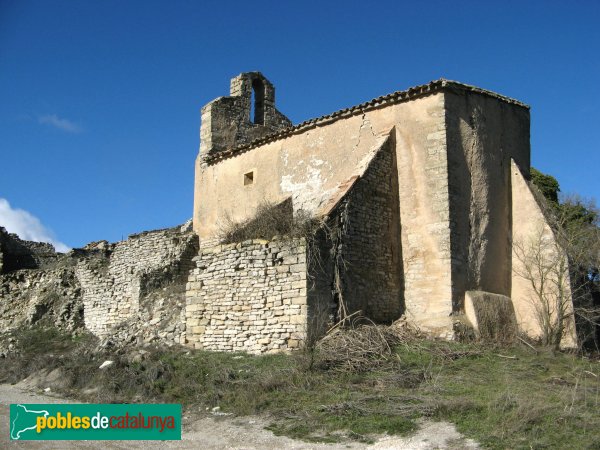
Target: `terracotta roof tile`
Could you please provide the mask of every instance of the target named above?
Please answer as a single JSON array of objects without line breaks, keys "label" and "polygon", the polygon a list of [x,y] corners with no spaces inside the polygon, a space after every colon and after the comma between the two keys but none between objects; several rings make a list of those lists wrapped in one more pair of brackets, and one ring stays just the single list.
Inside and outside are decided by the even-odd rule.
[{"label": "terracotta roof tile", "polygon": [[445,89],[450,90],[473,92],[495,98],[505,102],[529,109],[528,105],[514,99],[484,89],[454,81],[448,80],[442,78],[423,85],[415,86],[403,91],[397,91],[348,108],[339,110],[330,114],[307,120],[297,125],[292,126],[239,146],[204,157],[204,161],[209,164],[214,164],[220,161],[237,155],[249,150],[280,139],[300,133],[317,126],[331,123],[341,118],[354,115],[397,103],[437,93]]}]

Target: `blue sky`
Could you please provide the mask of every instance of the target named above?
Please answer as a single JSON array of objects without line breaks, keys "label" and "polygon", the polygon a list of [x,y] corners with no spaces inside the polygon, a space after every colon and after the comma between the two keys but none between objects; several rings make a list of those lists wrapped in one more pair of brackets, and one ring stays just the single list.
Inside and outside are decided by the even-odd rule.
[{"label": "blue sky", "polygon": [[8,225],[31,238],[53,239],[73,248],[101,238],[116,242],[131,233],[180,224],[192,216],[193,188],[193,164],[199,145],[199,109],[210,100],[228,93],[229,79],[243,71],[260,70],[277,86],[277,107],[296,123],[391,92],[444,77],[489,89],[531,104],[532,165],[558,178],[563,191],[597,198],[600,190],[600,109],[600,1],[409,1],[370,2],[204,1],[58,1],[0,0],[0,200],[0,225]]}]

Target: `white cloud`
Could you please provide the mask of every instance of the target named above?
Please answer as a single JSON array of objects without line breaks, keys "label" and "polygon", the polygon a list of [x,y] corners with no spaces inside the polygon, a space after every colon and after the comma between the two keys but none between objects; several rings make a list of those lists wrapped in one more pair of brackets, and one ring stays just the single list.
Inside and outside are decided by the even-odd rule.
[{"label": "white cloud", "polygon": [[64,118],[60,118],[55,114],[51,114],[38,117],[38,122],[41,124],[49,125],[66,132],[73,133],[78,133],[83,131],[81,127],[75,123],[68,119]]},{"label": "white cloud", "polygon": [[9,202],[5,198],[0,198],[0,226],[3,226],[8,232],[17,234],[21,239],[39,242],[47,242],[52,244],[60,252],[67,252],[71,249],[67,245],[57,240],[52,232],[42,224],[38,218],[25,210],[12,208]]}]

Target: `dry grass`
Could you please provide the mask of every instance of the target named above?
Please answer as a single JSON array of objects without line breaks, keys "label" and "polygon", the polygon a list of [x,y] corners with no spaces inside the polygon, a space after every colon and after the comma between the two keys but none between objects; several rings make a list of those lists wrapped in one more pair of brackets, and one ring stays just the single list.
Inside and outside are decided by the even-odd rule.
[{"label": "dry grass", "polygon": [[510,299],[497,296],[492,299],[477,296],[472,299],[477,319],[480,339],[488,342],[509,344],[515,341],[517,334],[517,326],[515,312],[512,303]]},{"label": "dry grass", "polygon": [[404,323],[399,322],[392,326],[359,323],[365,318],[355,318],[352,324],[346,327],[337,326],[332,328],[323,338],[316,343],[314,350],[316,354],[315,363],[317,368],[341,372],[365,372],[385,364],[389,365],[399,361],[395,350],[398,345],[414,341],[419,337],[418,331]]},{"label": "dry grass", "polygon": [[[135,357],[139,350],[93,352],[94,343],[51,331],[29,330],[16,337],[17,353],[11,353],[0,362],[0,382],[16,381],[38,370],[60,368],[64,381],[62,392],[92,402],[181,402],[189,413],[220,405],[221,412],[237,414],[264,414],[272,419],[272,431],[308,440],[329,441],[344,439],[368,441],[370,435],[379,433],[404,434],[416,429],[416,419],[423,416],[453,422],[463,434],[476,440],[485,448],[598,448],[600,441],[600,363],[580,356],[532,350],[525,345],[504,347],[425,340],[416,331],[397,323],[390,327],[358,325],[348,329],[336,328],[310,353],[255,356],[231,353],[211,353],[178,348],[164,349],[148,347],[142,358]],[[101,370],[97,369],[106,358],[115,361],[114,366]]]},{"label": "dry grass", "polygon": [[259,204],[253,217],[245,221],[240,222],[235,220],[228,214],[221,218],[219,225],[219,238],[222,243],[236,243],[251,239],[263,239],[270,240],[276,236],[286,238],[312,238],[320,224],[301,209],[294,214],[291,198],[279,204],[277,204],[264,200]]}]

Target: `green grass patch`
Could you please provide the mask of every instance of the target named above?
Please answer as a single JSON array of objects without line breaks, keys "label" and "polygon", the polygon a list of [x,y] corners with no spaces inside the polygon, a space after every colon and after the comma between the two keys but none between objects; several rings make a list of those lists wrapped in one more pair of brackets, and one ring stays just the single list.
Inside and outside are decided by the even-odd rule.
[{"label": "green grass patch", "polygon": [[[0,364],[0,382],[15,382],[37,370],[58,368],[63,372],[61,391],[92,402],[180,402],[191,412],[220,406],[220,411],[237,415],[262,414],[269,418],[272,432],[310,441],[329,442],[351,439],[369,443],[376,434],[410,434],[416,429],[418,418],[455,422],[459,431],[481,443],[486,448],[600,448],[600,363],[577,355],[539,351],[535,353],[527,347],[494,347],[480,345],[416,340],[398,344],[383,358],[374,357],[371,370],[341,370],[339,365],[318,364],[320,356],[307,354],[251,356],[244,354],[192,351],[181,348],[96,352],[93,338],[83,335],[74,339],[55,330],[21,332],[12,338],[19,352],[9,354]],[[106,359],[116,361],[110,368],[99,370],[99,366]]]}]

